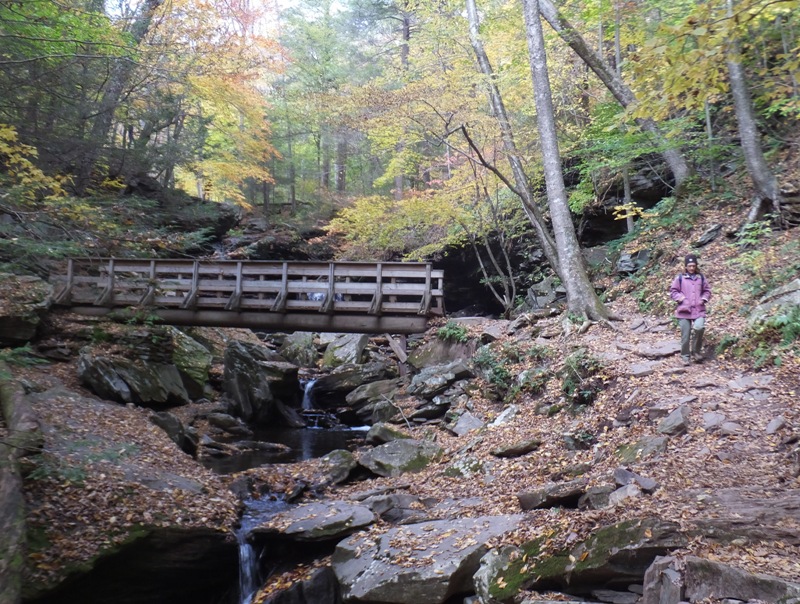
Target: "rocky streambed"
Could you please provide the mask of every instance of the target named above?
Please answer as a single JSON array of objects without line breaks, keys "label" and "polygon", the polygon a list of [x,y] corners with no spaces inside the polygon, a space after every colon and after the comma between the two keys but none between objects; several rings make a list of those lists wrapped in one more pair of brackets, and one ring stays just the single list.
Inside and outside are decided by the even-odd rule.
[{"label": "rocky streambed", "polygon": [[[399,363],[385,339],[351,335],[293,334],[260,340],[251,334],[206,330],[124,328],[85,323],[60,332],[69,359],[42,369],[8,369],[3,379],[4,435],[31,439],[11,454],[3,485],[25,499],[5,496],[4,526],[18,527],[4,549],[25,562],[14,568],[25,602],[240,602],[241,545],[254,548],[255,602],[320,604],[342,602],[421,604],[570,601],[613,602],[798,601],[799,497],[791,467],[791,428],[798,412],[784,399],[785,372],[746,374],[734,365],[719,365],[712,375],[690,375],[671,363],[674,354],[660,322],[631,317],[622,336],[570,335],[558,318],[522,318],[516,321],[465,320],[468,342],[457,344],[432,336],[414,343],[407,363]],[[270,464],[222,475],[209,470],[199,461],[230,458],[267,445],[251,437],[260,427],[304,427],[301,380],[308,372],[315,376],[316,405],[344,426],[367,425],[363,441],[296,464]],[[279,506],[242,530],[242,513],[255,502],[281,502]],[[669,384],[692,379],[689,390],[677,393]],[[98,329],[110,331],[111,339],[99,338]]]}]

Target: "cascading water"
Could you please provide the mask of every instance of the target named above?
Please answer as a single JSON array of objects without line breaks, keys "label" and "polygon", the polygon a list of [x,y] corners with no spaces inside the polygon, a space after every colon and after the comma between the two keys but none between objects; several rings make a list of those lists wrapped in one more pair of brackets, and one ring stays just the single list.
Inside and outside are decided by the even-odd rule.
[{"label": "cascading water", "polygon": [[240,527],[236,534],[239,550],[239,604],[250,604],[254,595],[261,585],[260,566],[260,553],[248,540],[248,536],[253,528],[265,522],[279,512],[289,507],[287,503],[280,499],[256,499],[245,501],[245,510],[242,516]]},{"label": "cascading water", "polygon": [[239,604],[250,604],[253,596],[258,588],[259,583],[258,578],[258,558],[255,552],[255,548],[247,542],[247,532],[241,529],[237,533],[239,556]]},{"label": "cascading water", "polygon": [[312,389],[317,380],[308,380],[304,385],[302,402],[301,406],[302,410],[313,410]]}]

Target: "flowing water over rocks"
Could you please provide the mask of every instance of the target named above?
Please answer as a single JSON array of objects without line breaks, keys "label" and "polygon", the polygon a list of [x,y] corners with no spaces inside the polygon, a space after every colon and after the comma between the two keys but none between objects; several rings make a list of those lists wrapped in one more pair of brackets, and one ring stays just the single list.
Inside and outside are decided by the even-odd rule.
[{"label": "flowing water over rocks", "polygon": [[261,548],[256,548],[248,539],[253,528],[264,522],[276,514],[288,508],[288,504],[282,499],[265,497],[261,499],[251,499],[245,502],[245,510],[242,515],[241,525],[236,534],[238,546],[240,567],[239,572],[239,604],[249,604],[257,590],[261,587],[263,578],[260,571],[260,558]]}]

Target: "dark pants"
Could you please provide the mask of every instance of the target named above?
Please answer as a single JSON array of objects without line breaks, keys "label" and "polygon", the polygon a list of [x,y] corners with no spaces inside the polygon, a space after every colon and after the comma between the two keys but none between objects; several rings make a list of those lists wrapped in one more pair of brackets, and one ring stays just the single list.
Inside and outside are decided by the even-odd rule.
[{"label": "dark pants", "polygon": [[[705,318],[701,317],[696,319],[679,319],[679,323],[681,331],[681,356],[685,359],[689,360],[690,354],[701,355],[705,323]],[[694,342],[690,341],[692,327],[694,330]]]}]

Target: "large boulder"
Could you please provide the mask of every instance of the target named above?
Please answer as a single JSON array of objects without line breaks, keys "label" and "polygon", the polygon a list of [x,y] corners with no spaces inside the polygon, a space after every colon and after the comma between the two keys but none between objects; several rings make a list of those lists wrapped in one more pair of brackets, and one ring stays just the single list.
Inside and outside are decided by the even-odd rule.
[{"label": "large boulder", "polygon": [[294,332],[286,336],[281,344],[279,349],[281,356],[290,362],[301,367],[311,368],[316,367],[318,356],[318,352],[314,340],[314,334],[311,332]]},{"label": "large boulder", "polygon": [[47,572],[28,573],[24,585],[24,601],[86,603],[199,602],[222,601],[222,593],[236,581],[238,566],[237,547],[232,531],[237,520],[238,501],[223,481],[185,455],[179,454],[170,439],[139,410],[102,400],[60,387],[26,395],[42,426],[46,446],[35,459],[41,480],[26,481],[26,491],[30,493],[26,521],[28,532],[38,538],[28,541],[29,560],[48,560]]},{"label": "large boulder", "polygon": [[379,536],[355,536],[338,543],[332,558],[332,566],[341,586],[344,602],[379,602],[389,604],[439,604],[456,595],[473,591],[472,576],[478,569],[481,559],[488,549],[486,542],[516,529],[522,518],[521,514],[440,520],[393,528]]},{"label": "large boulder", "polygon": [[5,362],[0,361],[0,416],[10,433],[0,440],[0,602],[20,602],[25,551],[25,505],[19,459],[24,455],[28,455],[42,447],[42,437],[38,422],[30,408],[20,384],[12,379]]},{"label": "large boulder", "polygon": [[800,583],[788,581],[770,575],[749,573],[741,569],[718,562],[693,556],[688,556],[682,560],[669,556],[657,557],[645,574],[643,589],[642,604],[678,604],[683,601],[696,602],[720,601],[729,602],[780,602],[786,604],[800,604]]},{"label": "large boulder", "polygon": [[269,423],[277,419],[293,427],[300,427],[305,424],[291,409],[297,406],[300,390],[297,366],[285,361],[278,355],[264,346],[236,341],[232,341],[227,345],[224,357],[224,374],[223,389],[233,402],[233,412],[246,421],[261,424]]},{"label": "large boulder", "polygon": [[[222,594],[236,581],[238,574],[238,553],[235,541],[225,532],[202,527],[190,528],[154,527],[139,530],[119,549],[99,557],[78,572],[70,580],[53,592],[34,592],[35,585],[25,585],[26,594],[33,602],[34,596],[43,596],[43,602],[80,602],[84,604],[140,604],[144,602],[209,602],[209,594]],[[52,599],[46,597],[52,593]]]},{"label": "large boulder", "polygon": [[392,400],[394,396],[408,381],[404,378],[397,378],[386,380],[380,380],[364,384],[356,388],[347,394],[345,398],[346,403],[357,413],[369,404],[383,400]]},{"label": "large boulder", "polygon": [[543,555],[543,539],[536,539],[522,545],[518,554],[509,558],[509,564],[494,569],[495,577],[483,577],[486,588],[493,598],[504,601],[516,595],[520,589],[527,588],[537,589],[541,587],[565,589],[579,593],[588,593],[595,589],[611,589],[642,582],[646,571],[657,556],[663,556],[676,549],[687,546],[688,540],[677,524],[655,518],[645,518],[624,521],[599,529],[586,540],[571,549],[559,551],[547,556]]},{"label": "large boulder", "polygon": [[179,372],[186,390],[191,398],[196,399],[203,395],[205,387],[209,380],[209,372],[212,362],[212,355],[207,348],[181,331],[173,327],[169,327],[168,332],[171,337],[173,345],[172,360]]},{"label": "large boulder", "polygon": [[19,347],[24,345],[34,338],[42,317],[50,307],[52,300],[52,286],[35,276],[19,276],[0,272],[0,347]]},{"label": "large boulder", "polygon": [[751,313],[749,319],[750,324],[757,324],[763,321],[774,312],[775,309],[780,307],[793,308],[800,306],[800,279],[795,279],[789,283],[768,293],[759,301],[759,305],[754,308]]},{"label": "large boulder", "polygon": [[406,393],[428,399],[431,399],[437,395],[443,393],[457,381],[474,377],[472,372],[464,361],[454,361],[448,364],[426,367],[413,377]]},{"label": "large boulder", "polygon": [[78,362],[78,376],[82,383],[100,397],[122,403],[130,403],[151,407],[167,407],[186,404],[192,402],[184,386],[179,372],[175,365],[142,360],[132,361],[121,357],[96,355],[89,348],[81,350]]},{"label": "large boulder", "polygon": [[364,384],[381,380],[385,380],[396,376],[394,369],[386,362],[374,361],[361,365],[349,364],[338,367],[330,373],[318,379],[314,384],[313,390],[318,406],[329,408],[344,404],[347,394]]},{"label": "large boulder", "polygon": [[331,368],[349,364],[355,364],[357,365],[362,363],[366,346],[369,341],[369,337],[364,334],[339,334],[333,342],[329,343],[324,353],[322,363],[324,367]]},{"label": "large boulder", "polygon": [[411,439],[398,439],[378,446],[361,454],[358,462],[379,476],[398,476],[404,473],[421,471],[431,463],[440,460],[444,453],[441,447],[430,441]]},{"label": "large boulder", "polygon": [[465,361],[470,359],[474,355],[477,343],[477,340],[472,340],[464,343],[458,342],[450,342],[436,338],[428,341],[412,351],[408,356],[408,363],[418,369],[422,369],[426,367],[448,363],[456,361]]},{"label": "large boulder", "polygon": [[152,414],[150,418],[153,423],[163,429],[171,439],[181,450],[190,455],[196,456],[198,449],[199,441],[199,437],[196,430],[186,426],[178,417],[171,413],[167,412],[160,412]]}]

